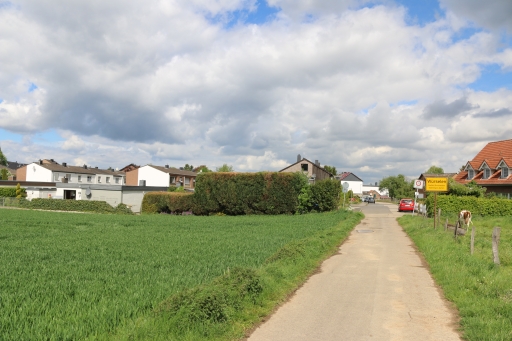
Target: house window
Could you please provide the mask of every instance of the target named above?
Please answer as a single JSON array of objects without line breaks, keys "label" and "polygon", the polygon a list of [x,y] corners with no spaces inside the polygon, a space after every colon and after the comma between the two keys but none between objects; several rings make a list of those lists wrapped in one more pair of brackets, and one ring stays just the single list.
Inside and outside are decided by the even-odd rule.
[{"label": "house window", "polygon": [[504,178],[507,178],[509,175],[509,168],[504,167],[503,169],[502,167],[502,171],[501,175],[503,175],[500,177]]},{"label": "house window", "polygon": [[69,182],[71,179],[71,174],[66,174],[66,177]]},{"label": "house window", "polygon": [[81,175],[78,175],[77,177],[77,181],[80,182],[81,182]]},{"label": "house window", "polygon": [[119,184],[119,182],[120,178],[118,177],[114,177],[115,183],[118,184]]},{"label": "house window", "polygon": [[469,169],[468,172],[468,180],[469,180],[473,179],[474,175],[474,171],[473,169]]},{"label": "house window", "polygon": [[302,171],[306,171],[307,173],[308,169],[308,164],[301,164],[301,167]]},{"label": "house window", "polygon": [[106,183],[110,183],[110,177],[106,177]]},{"label": "house window", "polygon": [[92,176],[87,176],[87,182],[92,182]]},{"label": "house window", "polygon": [[170,182],[171,184],[175,184],[176,182],[176,178],[173,176],[170,177]]},{"label": "house window", "polygon": [[485,168],[487,169],[484,169],[484,175],[483,179],[488,179],[490,178],[491,170],[489,168]]},{"label": "house window", "polygon": [[185,185],[190,185],[190,178],[185,177]]},{"label": "house window", "polygon": [[97,179],[97,183],[101,183],[101,176],[98,176]]},{"label": "house window", "polygon": [[54,173],[54,181],[58,181],[59,179],[59,173]]}]

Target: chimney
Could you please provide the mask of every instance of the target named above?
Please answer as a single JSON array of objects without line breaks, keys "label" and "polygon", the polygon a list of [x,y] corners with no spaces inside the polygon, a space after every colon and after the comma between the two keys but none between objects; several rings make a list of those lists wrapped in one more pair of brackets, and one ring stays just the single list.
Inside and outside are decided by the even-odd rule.
[{"label": "chimney", "polygon": [[62,165],[63,167],[67,167],[67,163],[65,162],[63,162]]},{"label": "chimney", "polygon": [[315,165],[319,167],[320,167],[320,162],[317,160],[315,160]]},{"label": "chimney", "polygon": [[98,169],[98,166],[96,166],[95,169]]},{"label": "chimney", "polygon": [[184,168],[182,167],[178,168],[181,170],[184,170]]},{"label": "chimney", "polygon": [[84,164],[83,167],[85,169],[87,169],[88,168],[86,164]]},{"label": "chimney", "polygon": [[40,159],[39,161],[39,165],[43,165],[43,160]]},{"label": "chimney", "polygon": [[167,165],[166,163],[165,168],[167,168],[168,170],[169,166],[168,163]]},{"label": "chimney", "polygon": [[300,162],[302,159],[300,154],[298,154],[297,157],[297,162]]}]

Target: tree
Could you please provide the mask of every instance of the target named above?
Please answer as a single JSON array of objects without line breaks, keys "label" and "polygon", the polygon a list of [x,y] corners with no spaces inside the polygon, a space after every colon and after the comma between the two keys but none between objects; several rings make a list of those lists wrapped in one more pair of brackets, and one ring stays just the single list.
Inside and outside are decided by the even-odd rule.
[{"label": "tree", "polygon": [[444,174],[444,172],[443,168],[433,165],[424,173],[429,174]]},{"label": "tree", "polygon": [[0,180],[8,180],[9,175],[9,171],[6,169],[4,168],[0,170]]},{"label": "tree", "polygon": [[188,171],[192,171],[194,168],[192,165],[186,164],[185,165],[183,168],[183,169]]},{"label": "tree", "polygon": [[395,199],[410,198],[414,197],[413,181],[407,181],[404,175],[400,174],[396,176],[390,176],[385,178],[380,181],[379,190],[381,191],[387,189],[390,197]]},{"label": "tree", "polygon": [[216,170],[218,172],[233,172],[234,170],[233,171],[233,166],[225,164],[224,163],[221,167],[217,167]]},{"label": "tree", "polygon": [[337,175],[337,171],[335,166],[331,166],[325,165],[324,164],[323,169],[335,176]]},{"label": "tree", "polygon": [[202,165],[198,167],[194,170],[194,171],[198,173],[203,173],[212,172],[207,166],[203,165]]},{"label": "tree", "polygon": [[3,153],[2,152],[0,147],[0,165],[7,166],[8,166],[7,159]]}]

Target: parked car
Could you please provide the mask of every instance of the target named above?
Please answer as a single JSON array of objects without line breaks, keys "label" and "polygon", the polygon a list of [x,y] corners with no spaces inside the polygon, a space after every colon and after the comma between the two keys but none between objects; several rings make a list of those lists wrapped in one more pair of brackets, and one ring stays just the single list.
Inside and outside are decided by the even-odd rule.
[{"label": "parked car", "polygon": [[405,198],[403,199],[401,199],[399,204],[398,209],[399,212],[406,211],[413,211],[414,209],[414,203],[413,199]]},{"label": "parked car", "polygon": [[374,203],[375,205],[375,198],[371,196],[367,198],[367,202],[370,203]]}]

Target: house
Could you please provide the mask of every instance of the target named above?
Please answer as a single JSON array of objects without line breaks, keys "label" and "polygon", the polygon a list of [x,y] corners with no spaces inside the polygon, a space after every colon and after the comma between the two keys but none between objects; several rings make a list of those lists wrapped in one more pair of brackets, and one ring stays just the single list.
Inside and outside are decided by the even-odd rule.
[{"label": "house", "polygon": [[340,181],[342,185],[346,182],[349,185],[348,190],[353,192],[354,195],[362,195],[363,193],[363,180],[354,174],[350,172],[344,172],[336,176],[336,179]]},{"label": "house", "polygon": [[164,187],[175,186],[179,187],[182,186],[186,189],[194,189],[197,173],[171,167],[169,165],[165,165],[164,167],[152,165],[146,165],[139,168],[126,172],[126,186],[151,186]]},{"label": "house", "polygon": [[459,183],[464,184],[474,180],[479,185],[487,188],[487,192],[493,192],[499,195],[504,196],[510,199],[512,195],[512,139],[488,143],[473,159],[467,162],[462,171],[457,174],[454,179]]},{"label": "house", "polygon": [[[423,173],[419,176],[418,180],[426,181],[424,180],[427,178],[453,178],[458,174],[456,173],[444,173],[440,174],[428,173]],[[418,198],[421,199],[426,197],[425,187],[421,189],[418,189]]]},{"label": "house", "polygon": [[[70,166],[65,163],[59,164],[53,160],[46,161],[42,160],[31,163],[22,167],[17,170],[17,181],[33,182],[40,183],[54,183],[55,187],[51,193],[46,190],[42,190],[38,187],[27,187],[27,199],[47,197],[78,200],[87,199],[92,200],[91,187],[108,189],[114,187],[121,188],[125,181],[125,173],[118,171],[93,168],[86,165],[82,166]],[[102,198],[94,198],[94,200],[101,200],[110,201],[102,195]],[[114,204],[120,203],[120,201],[115,201]]]},{"label": "house", "polygon": [[305,158],[301,158],[300,153],[297,157],[297,162],[289,166],[288,166],[278,172],[302,172],[308,176],[310,183],[313,183],[318,180],[329,179],[334,178],[334,175],[330,173],[321,167],[319,161],[315,159],[315,163],[312,162]]},{"label": "house", "polygon": [[7,169],[8,175],[8,180],[16,180],[16,173],[17,169],[27,164],[18,163],[16,160],[15,162],[7,161],[7,166],[1,165],[0,166],[0,170],[3,169]]},{"label": "house", "polygon": [[376,198],[377,199],[389,199],[389,191],[386,189],[380,190],[377,182],[373,183],[375,184],[363,184],[363,190],[362,194],[365,195],[370,195]]}]

